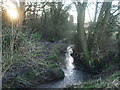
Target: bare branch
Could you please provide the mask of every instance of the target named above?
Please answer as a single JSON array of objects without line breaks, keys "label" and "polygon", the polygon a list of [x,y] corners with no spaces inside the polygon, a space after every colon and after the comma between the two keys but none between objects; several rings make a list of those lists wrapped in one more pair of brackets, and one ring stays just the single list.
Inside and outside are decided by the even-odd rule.
[{"label": "bare branch", "polygon": [[110,14],[112,14],[116,13],[119,9],[120,11],[120,7],[119,7],[112,13]]}]

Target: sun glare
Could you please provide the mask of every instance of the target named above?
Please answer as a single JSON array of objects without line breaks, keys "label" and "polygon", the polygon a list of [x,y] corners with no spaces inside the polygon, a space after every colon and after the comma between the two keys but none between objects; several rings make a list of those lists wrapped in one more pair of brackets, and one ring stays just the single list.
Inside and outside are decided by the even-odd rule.
[{"label": "sun glare", "polygon": [[8,16],[12,19],[17,19],[18,17],[18,13],[17,9],[13,8],[9,9],[7,11]]}]

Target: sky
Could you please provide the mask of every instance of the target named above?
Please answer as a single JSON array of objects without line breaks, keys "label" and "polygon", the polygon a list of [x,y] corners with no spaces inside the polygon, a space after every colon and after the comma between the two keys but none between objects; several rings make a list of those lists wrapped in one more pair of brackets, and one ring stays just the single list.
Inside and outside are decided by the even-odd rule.
[{"label": "sky", "polygon": [[[86,8],[86,11],[85,11],[85,23],[88,22],[92,21],[94,17],[94,13],[95,13],[95,2],[96,0],[88,0],[88,5],[87,5],[88,7]],[[74,6],[74,4],[72,4],[72,8],[69,10],[70,15],[73,15],[73,18],[74,18],[74,23],[77,23],[77,12],[76,12],[76,7]],[[9,3],[9,5],[11,8],[15,8],[15,5],[11,3],[10,0],[7,0],[8,2],[7,4]],[[72,3],[72,0],[64,0],[65,1],[65,5],[68,5]],[[113,1],[113,4],[117,4],[119,0],[115,0]],[[44,1],[44,0],[38,0],[38,1]],[[36,0],[32,0],[32,1],[36,1]],[[19,0],[16,0],[18,2]],[[98,1],[101,1],[101,0],[98,0]],[[90,4],[90,3],[92,3]],[[3,0],[4,1],[4,0]],[[20,0],[21,1],[21,0]],[[48,0],[49,1],[49,0]],[[55,0],[56,1],[56,0]],[[109,1],[109,0],[108,1]]]},{"label": "sky", "polygon": [[[88,3],[87,7],[88,6],[86,9],[85,14],[85,23],[92,21],[93,21],[94,16],[95,12],[95,4],[96,0],[89,0]],[[74,5],[72,5],[72,7],[70,11],[69,10],[70,15],[73,15],[74,19],[74,23],[77,23],[77,14],[76,9]],[[114,0],[112,3],[112,4],[117,5],[118,5],[119,0]],[[69,4],[73,2],[70,0],[65,0],[67,1],[66,4]],[[97,0],[100,1],[102,0]],[[108,0],[108,1],[109,1],[110,0]]]}]

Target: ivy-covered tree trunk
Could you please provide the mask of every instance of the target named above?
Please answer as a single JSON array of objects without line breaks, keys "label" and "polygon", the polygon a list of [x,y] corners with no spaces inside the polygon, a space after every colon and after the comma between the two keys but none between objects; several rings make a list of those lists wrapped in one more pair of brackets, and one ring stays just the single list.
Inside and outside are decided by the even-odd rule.
[{"label": "ivy-covered tree trunk", "polygon": [[76,47],[79,53],[83,53],[85,57],[84,57],[87,61],[89,58],[87,46],[85,34],[84,22],[85,20],[85,9],[87,5],[87,2],[83,2],[83,3],[78,2],[77,6],[76,4],[77,12],[77,42]]}]

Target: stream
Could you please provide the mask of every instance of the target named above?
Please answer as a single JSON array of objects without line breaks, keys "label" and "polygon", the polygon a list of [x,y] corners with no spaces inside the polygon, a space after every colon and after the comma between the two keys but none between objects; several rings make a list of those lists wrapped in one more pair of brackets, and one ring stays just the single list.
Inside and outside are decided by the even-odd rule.
[{"label": "stream", "polygon": [[57,81],[51,82],[44,84],[39,85],[37,88],[65,88],[67,86],[77,84],[81,84],[81,83],[89,78],[89,73],[84,72],[80,70],[75,69],[75,67],[73,63],[74,60],[73,57],[69,54],[73,53],[71,46],[72,48],[72,45],[67,48],[67,53],[65,55],[65,65],[61,66],[62,70],[63,70],[65,75],[64,79]]}]

